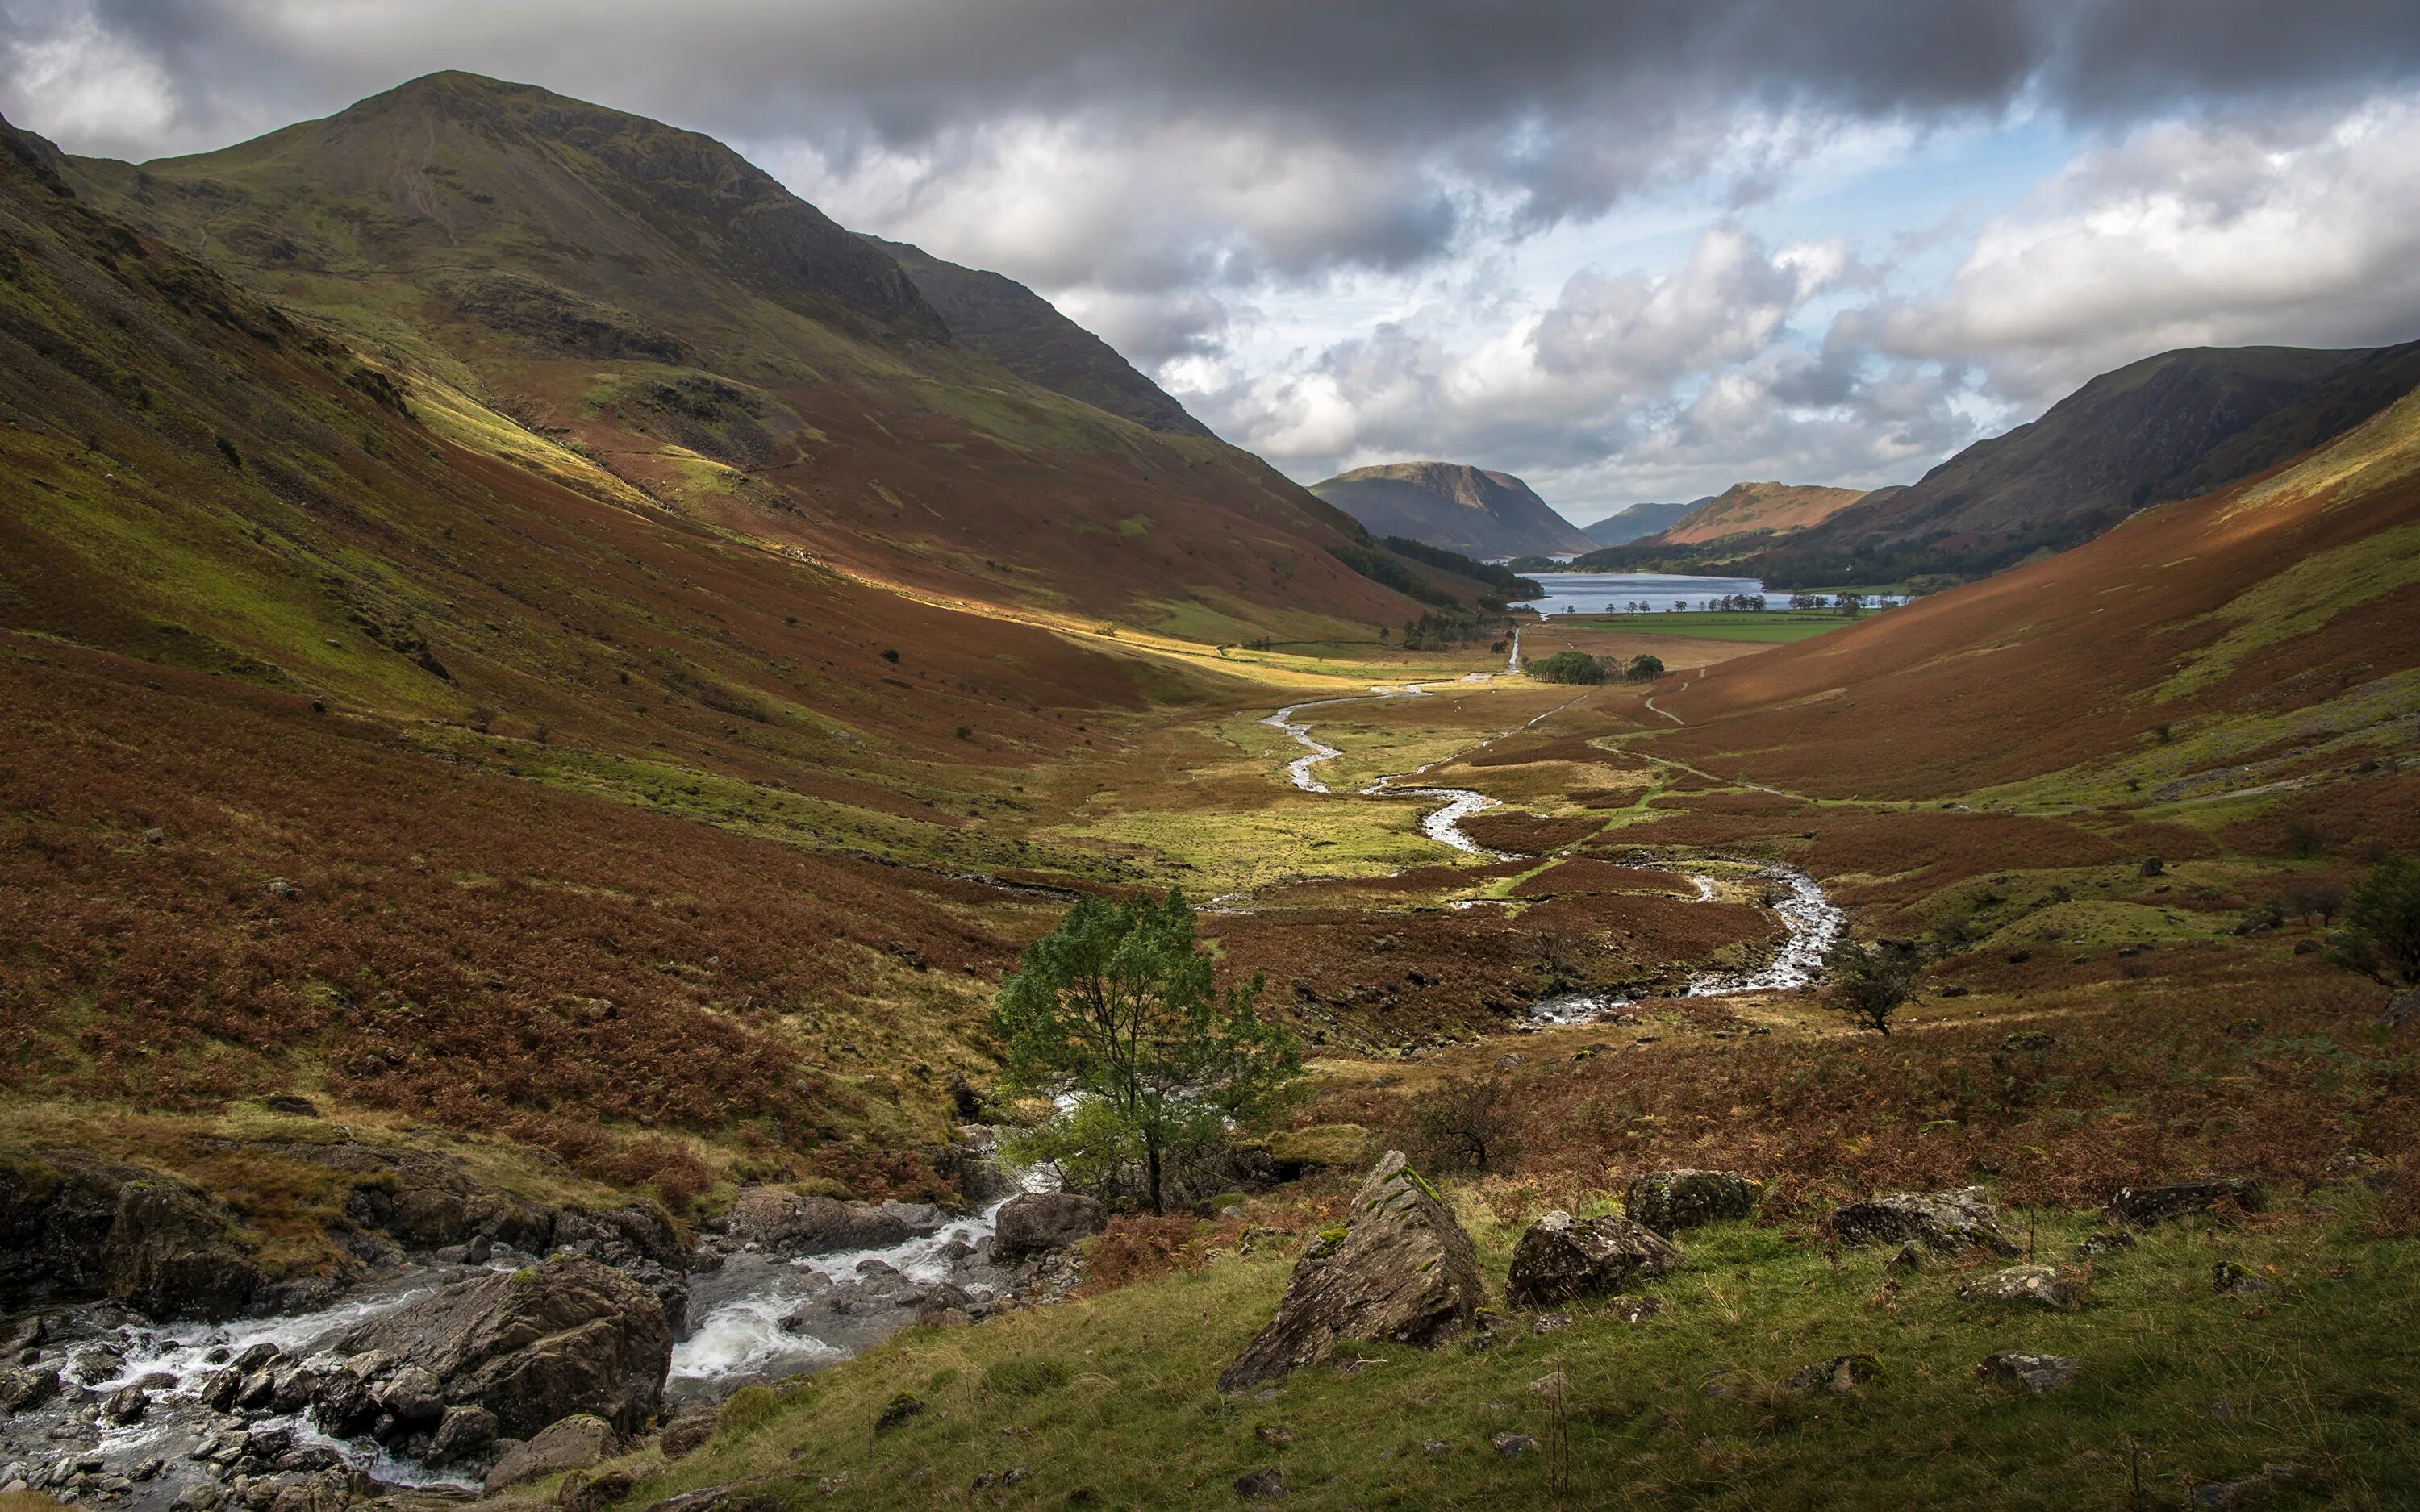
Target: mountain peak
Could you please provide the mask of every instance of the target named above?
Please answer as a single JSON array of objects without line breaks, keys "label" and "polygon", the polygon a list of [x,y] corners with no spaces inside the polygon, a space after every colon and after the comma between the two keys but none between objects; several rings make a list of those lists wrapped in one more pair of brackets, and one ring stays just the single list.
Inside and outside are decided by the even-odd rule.
[{"label": "mountain peak", "polygon": [[1519,477],[1469,465],[1441,461],[1415,461],[1363,467],[1311,486],[1313,493],[1351,514],[1375,533],[1407,537],[1480,557],[1586,551],[1595,543],[1547,506]]}]

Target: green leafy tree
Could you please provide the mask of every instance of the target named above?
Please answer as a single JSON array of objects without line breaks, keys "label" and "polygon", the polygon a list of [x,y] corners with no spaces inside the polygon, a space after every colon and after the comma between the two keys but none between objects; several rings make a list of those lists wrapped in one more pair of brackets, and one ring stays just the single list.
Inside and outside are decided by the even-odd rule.
[{"label": "green leafy tree", "polygon": [[2420,858],[2396,857],[2379,864],[2351,891],[2343,903],[2344,936],[2334,953],[2336,961],[2382,980],[2420,984]]},{"label": "green leafy tree", "polygon": [[1652,681],[1663,676],[1667,670],[1660,658],[1651,654],[1641,654],[1633,657],[1627,665],[1625,674],[1628,680],[1636,682]]},{"label": "green leafy tree", "polygon": [[1170,1161],[1221,1144],[1230,1126],[1264,1116],[1301,1073],[1300,1043],[1284,1027],[1260,1019],[1253,1006],[1263,982],[1215,990],[1212,957],[1197,944],[1194,913],[1176,888],[1161,900],[1116,903],[1088,897],[1074,905],[1054,931],[1031,945],[997,996],[993,1027],[1007,1047],[1006,1080],[1014,1088],[1035,1089],[1063,1080],[1073,1084],[1074,1103],[1029,1138],[1027,1151],[1109,1178],[1128,1160],[1143,1164],[1152,1210],[1165,1211],[1163,1171]]},{"label": "green leafy tree", "polygon": [[1883,943],[1864,945],[1843,935],[1828,955],[1826,964],[1831,976],[1829,1006],[1855,1023],[1888,1037],[1896,1011],[1913,995],[1922,962],[1915,951],[1905,947]]},{"label": "green leafy tree", "polygon": [[1553,683],[1592,685],[1605,682],[1605,668],[1600,658],[1580,652],[1565,650],[1534,661],[1525,662],[1524,671],[1533,680]]}]

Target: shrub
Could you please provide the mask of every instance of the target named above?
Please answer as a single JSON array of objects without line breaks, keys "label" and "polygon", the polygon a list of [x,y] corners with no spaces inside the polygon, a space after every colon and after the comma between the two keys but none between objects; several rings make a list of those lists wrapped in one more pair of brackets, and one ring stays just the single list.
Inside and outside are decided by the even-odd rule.
[{"label": "shrub", "polygon": [[2382,980],[2420,983],[2420,858],[2397,857],[2380,863],[2353,889],[2343,904],[2346,936],[2334,954],[2340,963]]},{"label": "shrub", "polygon": [[1525,663],[1523,671],[1535,681],[1561,684],[1594,685],[1605,682],[1605,667],[1600,659],[1576,651],[1566,650],[1541,659]]},{"label": "shrub", "polygon": [[1518,1159],[1513,1100],[1502,1076],[1457,1078],[1413,1098],[1408,1108],[1408,1137],[1420,1165],[1432,1170],[1486,1173],[1507,1171]]}]

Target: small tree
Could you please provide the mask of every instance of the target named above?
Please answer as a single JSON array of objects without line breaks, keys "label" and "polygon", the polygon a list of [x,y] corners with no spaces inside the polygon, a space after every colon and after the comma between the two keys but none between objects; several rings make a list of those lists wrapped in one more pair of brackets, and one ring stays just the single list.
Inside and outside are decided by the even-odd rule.
[{"label": "small tree", "polygon": [[1844,935],[1826,957],[1831,979],[1829,1005],[1856,1024],[1889,1037],[1894,1013],[1912,996],[1922,962],[1911,948],[1885,943],[1863,945]]},{"label": "small tree", "polygon": [[1440,1171],[1504,1172],[1517,1158],[1512,1099],[1503,1077],[1493,1075],[1482,1078],[1456,1078],[1415,1097],[1407,1108],[1410,1141],[1424,1166]]},{"label": "small tree", "polygon": [[1605,681],[1605,668],[1600,658],[1580,652],[1565,650],[1534,661],[1525,662],[1523,670],[1532,680],[1551,683],[1594,685]]},{"label": "small tree", "polygon": [[1007,1047],[1005,1078],[1013,1088],[1033,1089],[1063,1077],[1074,1085],[1073,1103],[1049,1121],[1039,1136],[1058,1152],[1109,1165],[1136,1157],[1144,1165],[1151,1209],[1164,1212],[1163,1171],[1169,1157],[1200,1150],[1223,1141],[1229,1125],[1263,1115],[1300,1072],[1300,1044],[1284,1027],[1262,1021],[1252,1006],[1263,982],[1215,991],[1212,958],[1196,942],[1194,914],[1179,890],[1172,888],[1164,900],[1117,903],[1088,898],[1074,905],[1054,931],[1030,946],[997,997],[993,1026]]},{"label": "small tree", "polygon": [[2344,903],[2345,937],[2333,954],[2338,962],[2381,981],[2420,984],[2420,858],[2397,857],[2380,863],[2354,887]]},{"label": "small tree", "polygon": [[1667,670],[1660,658],[1651,654],[1641,654],[1631,658],[1624,672],[1628,680],[1636,682],[1652,681],[1664,675]]}]

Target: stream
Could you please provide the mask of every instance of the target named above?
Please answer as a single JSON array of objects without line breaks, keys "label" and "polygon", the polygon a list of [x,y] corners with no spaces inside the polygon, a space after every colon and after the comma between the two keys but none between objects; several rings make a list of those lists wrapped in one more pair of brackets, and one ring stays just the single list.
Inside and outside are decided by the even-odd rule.
[{"label": "stream", "polygon": [[[1764,896],[1759,901],[1782,922],[1786,937],[1769,961],[1752,970],[1698,972],[1679,996],[1706,997],[1803,989],[1822,980],[1826,957],[1845,930],[1846,917],[1810,875],[1792,868],[1761,859],[1713,855],[1699,859],[1741,868],[1764,881]],[[1419,821],[1422,833],[1457,850],[1496,861],[1523,858],[1481,845],[1459,826],[1470,815],[1497,806],[1497,801],[1470,788],[1398,787],[1401,777],[1389,776],[1358,790],[1358,796],[1413,796],[1443,801]],[[1343,753],[1313,736],[1311,724],[1296,717],[1302,711],[1380,698],[1426,696],[1427,687],[1416,683],[1400,687],[1373,687],[1370,694],[1311,701],[1280,709],[1261,722],[1284,730],[1308,753],[1288,763],[1288,774],[1295,786],[1308,792],[1329,794],[1333,791],[1312,775],[1312,768]],[[1558,995],[1532,1005],[1528,1021],[1534,1025],[1585,1024],[1637,1006],[1640,998],[1614,994],[1581,992]],[[1713,902],[1721,894],[1715,877],[1687,872],[1698,890],[1698,902]],[[1499,901],[1492,899],[1463,899],[1449,905],[1463,910]],[[1520,652],[1516,631],[1507,670],[1517,671]],[[1464,680],[1483,682],[1488,674],[1476,673]],[[1417,777],[1430,768],[1425,766],[1404,776]]]}]

